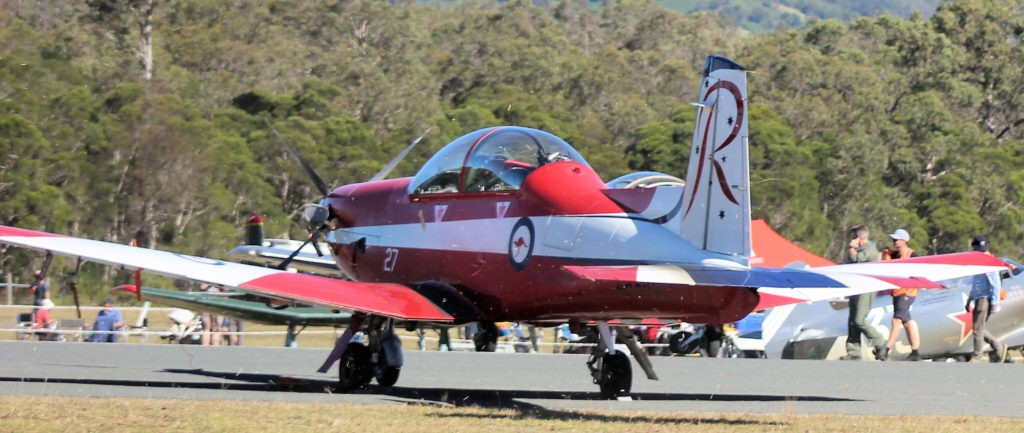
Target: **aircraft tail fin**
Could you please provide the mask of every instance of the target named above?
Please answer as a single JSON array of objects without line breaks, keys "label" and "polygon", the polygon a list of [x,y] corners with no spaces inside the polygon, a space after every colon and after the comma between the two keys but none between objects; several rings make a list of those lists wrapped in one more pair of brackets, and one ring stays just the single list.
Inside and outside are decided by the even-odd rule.
[{"label": "aircraft tail fin", "polygon": [[691,148],[683,201],[680,233],[684,239],[705,250],[733,256],[744,263],[751,251],[748,143],[746,85],[746,70],[732,60],[718,56],[708,56],[704,63],[697,116]]}]

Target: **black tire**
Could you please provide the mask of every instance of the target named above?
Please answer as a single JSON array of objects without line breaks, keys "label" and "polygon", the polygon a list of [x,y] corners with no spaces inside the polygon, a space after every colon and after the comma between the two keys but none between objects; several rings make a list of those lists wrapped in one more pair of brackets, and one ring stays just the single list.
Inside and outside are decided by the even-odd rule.
[{"label": "black tire", "polygon": [[497,347],[498,331],[496,325],[492,322],[479,322],[478,331],[473,337],[475,349],[478,352],[495,352]]},{"label": "black tire", "polygon": [[669,336],[668,343],[669,350],[673,353],[679,355],[686,355],[694,352],[695,346],[694,342],[686,343],[686,340],[690,337],[689,333],[682,331],[673,333]]},{"label": "black tire", "polygon": [[340,361],[339,370],[339,384],[338,388],[340,392],[347,392],[366,387],[373,377],[373,370],[370,361],[370,351],[365,345],[358,343],[350,343]]},{"label": "black tire", "polygon": [[630,361],[627,355],[621,351],[614,354],[604,356],[600,373],[599,385],[602,398],[609,399],[615,399],[620,396],[628,395],[631,390],[632,374]]},{"label": "black tire", "polygon": [[397,381],[399,377],[401,367],[397,367],[383,366],[380,376],[376,378],[378,384],[382,386],[389,387],[394,385]]}]

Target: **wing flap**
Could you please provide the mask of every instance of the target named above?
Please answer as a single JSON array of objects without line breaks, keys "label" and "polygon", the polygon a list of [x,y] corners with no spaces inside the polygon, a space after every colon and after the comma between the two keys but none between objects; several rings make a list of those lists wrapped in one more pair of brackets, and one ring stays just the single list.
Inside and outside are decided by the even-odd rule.
[{"label": "wing flap", "polygon": [[297,273],[157,250],[15,228],[0,225],[0,243],[28,248],[134,270],[141,268],[144,272],[236,289],[254,294],[290,300],[333,309],[363,312],[400,319],[439,321],[452,321],[452,317],[410,288],[399,284],[354,282]]}]

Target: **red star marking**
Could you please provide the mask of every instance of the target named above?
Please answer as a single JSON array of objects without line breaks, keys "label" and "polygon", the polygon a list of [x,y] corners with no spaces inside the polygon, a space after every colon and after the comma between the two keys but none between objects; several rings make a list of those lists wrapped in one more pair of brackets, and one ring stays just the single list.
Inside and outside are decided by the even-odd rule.
[{"label": "red star marking", "polygon": [[959,344],[961,345],[966,341],[973,331],[973,309],[965,312],[953,313],[947,314],[947,317],[955,321],[960,323],[961,329],[960,341]]}]

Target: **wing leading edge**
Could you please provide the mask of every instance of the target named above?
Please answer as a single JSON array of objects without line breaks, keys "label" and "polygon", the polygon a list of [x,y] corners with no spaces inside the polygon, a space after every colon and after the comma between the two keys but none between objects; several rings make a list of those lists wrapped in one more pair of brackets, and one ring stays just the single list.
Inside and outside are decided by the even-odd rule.
[{"label": "wing leading edge", "polygon": [[405,320],[452,321],[453,317],[413,290],[400,284],[354,282],[296,273],[152,249],[133,247],[119,244],[4,226],[0,226],[0,243],[72,257],[99,263],[181,279],[236,289],[245,292],[333,309],[366,313]]}]

